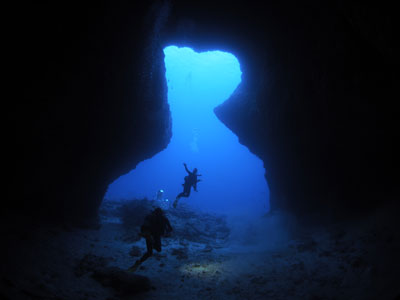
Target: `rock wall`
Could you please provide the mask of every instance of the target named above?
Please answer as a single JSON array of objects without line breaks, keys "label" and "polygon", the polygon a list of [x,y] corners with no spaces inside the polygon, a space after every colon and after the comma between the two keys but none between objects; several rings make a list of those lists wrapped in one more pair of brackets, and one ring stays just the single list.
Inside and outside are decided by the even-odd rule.
[{"label": "rock wall", "polygon": [[7,203],[10,207],[2,212],[19,212],[51,221],[82,222],[92,223],[96,215],[97,209],[109,184],[121,175],[130,171],[139,162],[162,150],[168,144],[171,134],[169,108],[166,99],[167,92],[162,49],[157,38],[160,27],[168,10],[160,4],[109,3],[105,4],[100,2],[93,6],[86,4],[81,5],[53,3],[27,5],[15,11],[9,45],[13,59],[12,72],[16,85],[12,95],[7,122],[8,154],[11,159],[7,163],[7,174],[11,179],[7,187]]},{"label": "rock wall", "polygon": [[6,44],[11,64],[9,75],[12,81],[5,122],[7,193],[3,213],[16,212],[64,221],[93,219],[108,185],[118,177],[134,168],[138,162],[155,154],[166,146],[171,135],[169,110],[167,102],[162,48],[168,45],[189,46],[198,51],[219,49],[233,53],[240,61],[243,73],[242,83],[232,98],[216,109],[217,116],[239,136],[240,141],[263,160],[270,189],[272,207],[291,210],[298,214],[311,211],[349,213],[371,208],[395,195],[394,172],[396,165],[394,100],[398,98],[396,69],[398,62],[394,48],[394,23],[393,10],[338,1],[325,2],[315,1],[287,1],[261,3],[240,1],[155,1],[144,4],[120,3],[75,6],[71,4],[32,4],[12,10]]},{"label": "rock wall", "polygon": [[372,6],[352,2],[332,1],[328,2],[310,1],[303,2],[287,1],[260,3],[249,3],[239,2],[215,4],[202,1],[194,10],[179,4],[177,16],[172,22],[176,31],[169,32],[168,36],[175,44],[190,45],[199,50],[212,49],[226,50],[236,55],[242,65],[243,81],[231,98],[215,110],[218,117],[238,136],[240,141],[264,161],[266,176],[271,192],[271,209],[285,209],[300,215],[317,212],[323,216],[349,216],[372,209],[396,197],[394,175],[397,163],[394,141],[396,123],[394,113],[395,101],[398,97],[396,68],[399,62],[394,50],[394,17],[389,7],[376,5]]},{"label": "rock wall", "polygon": [[[390,29],[389,11],[382,12],[376,7],[376,18],[358,20],[348,14],[357,14],[357,10],[339,4],[326,8],[314,4],[310,7],[300,7],[287,16],[285,10],[280,23],[275,23],[273,27],[274,33],[280,32],[278,39],[273,34],[259,37],[268,47],[259,63],[258,81],[245,86],[231,99],[216,110],[217,114],[239,137],[241,141],[262,158],[267,172],[266,176],[271,189],[271,207],[291,210],[298,214],[314,212],[336,216],[348,215],[372,209],[396,197],[394,177],[397,162],[394,142],[396,123],[394,113],[395,101],[398,97],[396,69],[399,60],[390,52],[395,41],[388,31],[381,28],[382,22]],[[379,30],[373,33],[386,43],[379,44],[357,28],[370,21],[370,27]],[[371,7],[356,7],[361,11],[372,13]]]}]

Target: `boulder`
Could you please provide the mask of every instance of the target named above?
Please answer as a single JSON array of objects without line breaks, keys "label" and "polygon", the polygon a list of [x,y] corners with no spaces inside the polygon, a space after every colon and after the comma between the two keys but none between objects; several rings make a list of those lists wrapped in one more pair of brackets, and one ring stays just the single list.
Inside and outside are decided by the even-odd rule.
[{"label": "boulder", "polygon": [[115,290],[118,294],[125,295],[135,294],[137,293],[149,291],[151,287],[150,279],[144,276],[131,273],[117,267],[106,267],[95,270],[92,277],[105,287],[109,287]]}]

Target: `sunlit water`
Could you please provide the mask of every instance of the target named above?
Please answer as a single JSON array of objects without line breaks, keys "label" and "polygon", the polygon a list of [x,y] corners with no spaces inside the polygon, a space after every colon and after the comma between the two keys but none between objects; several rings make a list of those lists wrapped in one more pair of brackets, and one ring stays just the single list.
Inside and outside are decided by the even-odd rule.
[{"label": "sunlit water", "polygon": [[186,162],[191,171],[195,166],[201,175],[197,193],[192,190],[190,198],[181,198],[180,202],[195,208],[208,211],[239,214],[254,214],[261,215],[269,210],[269,191],[264,175],[263,163],[244,146],[239,143],[237,136],[221,123],[212,110],[229,98],[241,81],[241,72],[238,60],[231,54],[219,51],[213,51],[198,53],[189,48],[180,48],[171,46],[164,49],[169,101],[172,119],[172,138],[167,148],[150,159],[142,162],[128,174],[120,177],[110,185],[104,198],[109,199],[154,198],[158,189],[163,189],[165,198],[173,201],[182,188],[183,179],[186,174],[182,163]]}]

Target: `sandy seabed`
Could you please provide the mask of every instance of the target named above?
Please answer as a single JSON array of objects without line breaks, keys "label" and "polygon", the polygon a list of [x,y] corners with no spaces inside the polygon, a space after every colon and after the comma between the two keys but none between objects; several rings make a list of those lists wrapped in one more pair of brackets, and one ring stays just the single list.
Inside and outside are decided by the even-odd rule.
[{"label": "sandy seabed", "polygon": [[110,300],[121,299],[400,299],[400,288],[398,284],[400,260],[399,233],[394,229],[396,214],[378,213],[350,224],[344,223],[317,228],[293,228],[293,224],[281,221],[277,216],[267,216],[259,220],[238,220],[215,215],[195,212],[186,207],[181,207],[175,210],[166,210],[174,230],[173,235],[162,239],[162,251],[145,261],[135,274],[148,277],[150,285],[145,291],[124,293],[120,284],[113,281],[105,282],[97,279],[94,273],[99,269],[112,267],[123,274],[146,250],[144,238],[138,240],[136,231],[128,231],[115,216],[103,215],[101,227],[97,229],[87,229],[41,226],[27,230],[11,222],[4,225],[2,234],[6,247],[2,247],[0,294],[1,299],[106,299]]}]

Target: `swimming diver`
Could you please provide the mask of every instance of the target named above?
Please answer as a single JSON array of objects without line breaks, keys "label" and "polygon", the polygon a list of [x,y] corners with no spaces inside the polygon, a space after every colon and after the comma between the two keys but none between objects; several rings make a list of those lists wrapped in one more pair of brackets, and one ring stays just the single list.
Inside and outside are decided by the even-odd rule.
[{"label": "swimming diver", "polygon": [[201,176],[201,174],[197,174],[197,168],[194,168],[192,173],[188,168],[185,162],[184,165],[185,169],[188,174],[188,175],[184,177],[184,184],[182,184],[184,188],[183,192],[177,195],[177,196],[173,204],[173,207],[176,208],[178,201],[181,197],[189,197],[191,190],[192,185],[194,190],[195,191],[197,192],[197,183],[201,181],[201,180],[196,177]]},{"label": "swimming diver", "polygon": [[142,262],[143,262],[153,254],[153,248],[160,252],[161,252],[161,237],[169,234],[173,229],[168,219],[164,214],[164,211],[159,207],[154,209],[151,213],[146,216],[143,224],[141,227],[141,232],[138,234],[146,239],[146,243],[147,251],[140,259],[136,261],[134,265],[129,268],[128,271],[135,272]]}]

